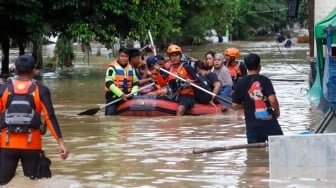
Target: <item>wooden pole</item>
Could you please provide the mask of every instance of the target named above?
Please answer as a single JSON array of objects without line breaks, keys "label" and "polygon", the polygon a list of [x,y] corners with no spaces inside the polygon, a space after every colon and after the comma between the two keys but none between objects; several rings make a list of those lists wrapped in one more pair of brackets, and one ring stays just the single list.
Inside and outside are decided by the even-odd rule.
[{"label": "wooden pole", "polygon": [[195,154],[206,153],[218,151],[224,151],[237,149],[254,148],[263,148],[268,146],[268,143],[254,143],[250,144],[244,144],[228,146],[220,147],[216,147],[200,149],[193,149],[193,152],[191,153]]},{"label": "wooden pole", "polygon": [[314,35],[314,18],[315,14],[314,7],[314,0],[308,0],[308,23],[309,39],[309,45],[310,49],[309,54],[310,52],[310,57],[315,57],[314,50],[314,43],[315,38]]}]

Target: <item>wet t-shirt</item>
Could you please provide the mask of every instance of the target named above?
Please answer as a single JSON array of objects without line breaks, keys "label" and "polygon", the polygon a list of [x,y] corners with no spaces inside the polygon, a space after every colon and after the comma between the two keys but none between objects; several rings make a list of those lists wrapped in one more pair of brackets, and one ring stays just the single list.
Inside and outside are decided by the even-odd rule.
[{"label": "wet t-shirt", "polygon": [[273,111],[270,106],[268,99],[268,96],[275,94],[273,86],[270,80],[266,77],[262,75],[256,74],[254,75],[249,75],[242,78],[237,84],[236,89],[233,96],[232,102],[239,104],[244,104],[244,110],[246,126],[255,127],[255,126],[274,125],[278,125],[276,117]]}]

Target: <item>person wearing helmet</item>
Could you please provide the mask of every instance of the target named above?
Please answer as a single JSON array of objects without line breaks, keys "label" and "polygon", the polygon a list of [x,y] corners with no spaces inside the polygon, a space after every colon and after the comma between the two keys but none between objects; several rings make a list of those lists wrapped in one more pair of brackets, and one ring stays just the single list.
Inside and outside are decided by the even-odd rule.
[{"label": "person wearing helmet", "polygon": [[247,71],[246,67],[244,63],[239,61],[238,60],[240,56],[240,52],[239,49],[235,48],[229,48],[224,51],[225,57],[226,65],[229,70],[233,82],[233,86],[235,85],[240,78],[246,75],[247,75]]},{"label": "person wearing helmet", "polygon": [[[171,98],[177,101],[179,105],[176,111],[176,116],[182,116],[185,112],[193,107],[195,102],[194,99],[194,93],[193,89],[190,84],[196,79],[196,74],[195,69],[188,64],[181,61],[182,57],[182,50],[180,46],[173,44],[168,47],[167,51],[171,65],[169,71],[173,74],[169,74],[165,80],[165,84],[170,86],[171,92]],[[183,78],[187,81],[185,82],[172,75],[174,75],[176,75]]]}]

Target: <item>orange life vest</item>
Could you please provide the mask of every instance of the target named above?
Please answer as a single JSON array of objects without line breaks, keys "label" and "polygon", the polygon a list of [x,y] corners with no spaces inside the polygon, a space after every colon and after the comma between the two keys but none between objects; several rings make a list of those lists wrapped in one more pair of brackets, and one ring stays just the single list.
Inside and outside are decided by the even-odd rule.
[{"label": "orange life vest", "polygon": [[239,65],[240,67],[240,63],[238,61],[236,65],[228,65],[227,67],[230,73],[231,77],[235,77],[242,76],[242,70],[241,72]]},{"label": "orange life vest", "polygon": [[[181,77],[185,79],[192,79],[192,76],[188,73],[186,69],[184,67],[182,62],[181,65],[177,67],[173,66],[170,68],[170,72]],[[194,95],[194,92],[190,85],[186,87],[181,88],[179,94],[185,94]],[[168,83],[172,80],[177,79],[179,79],[172,75],[169,75],[167,78],[167,83]]]},{"label": "orange life vest", "polygon": [[[124,89],[128,89],[126,93],[130,93],[132,89],[133,83],[133,67],[129,64],[124,68],[120,66],[117,62],[113,62],[109,64],[109,66],[114,68],[115,72],[114,84],[120,89],[124,92]],[[105,87],[105,91],[110,92],[110,90],[109,89]],[[125,88],[126,87],[128,88]]]},{"label": "orange life vest", "polygon": [[[34,125],[34,128],[29,128],[29,132],[16,132],[10,131],[8,127],[3,127],[1,130],[1,138],[0,147],[3,148],[27,149],[41,149],[42,147],[41,134],[41,130],[39,129],[41,124],[37,124],[39,125]],[[14,93],[7,87],[4,92],[1,98],[1,102],[5,108],[3,108],[1,114],[1,118],[4,118],[5,113],[9,105],[13,99],[12,95],[31,95],[33,97],[34,109],[36,114],[40,115],[42,110],[41,102],[39,96],[39,90],[36,84],[32,81],[12,80],[11,83],[13,87]],[[30,88],[34,87],[33,90]]]}]

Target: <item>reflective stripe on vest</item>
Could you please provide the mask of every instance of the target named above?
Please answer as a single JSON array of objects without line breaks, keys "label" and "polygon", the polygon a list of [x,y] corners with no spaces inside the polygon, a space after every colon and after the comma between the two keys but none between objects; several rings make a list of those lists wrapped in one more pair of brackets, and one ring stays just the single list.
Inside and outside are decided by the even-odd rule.
[{"label": "reflective stripe on vest", "polygon": [[[133,67],[129,64],[124,68],[122,68],[117,62],[113,62],[109,64],[109,66],[114,68],[115,72],[114,85],[115,85],[121,90],[124,92],[124,89],[127,89],[127,93],[130,93],[132,89],[133,81]],[[107,88],[105,88],[106,91],[111,91]]]}]

